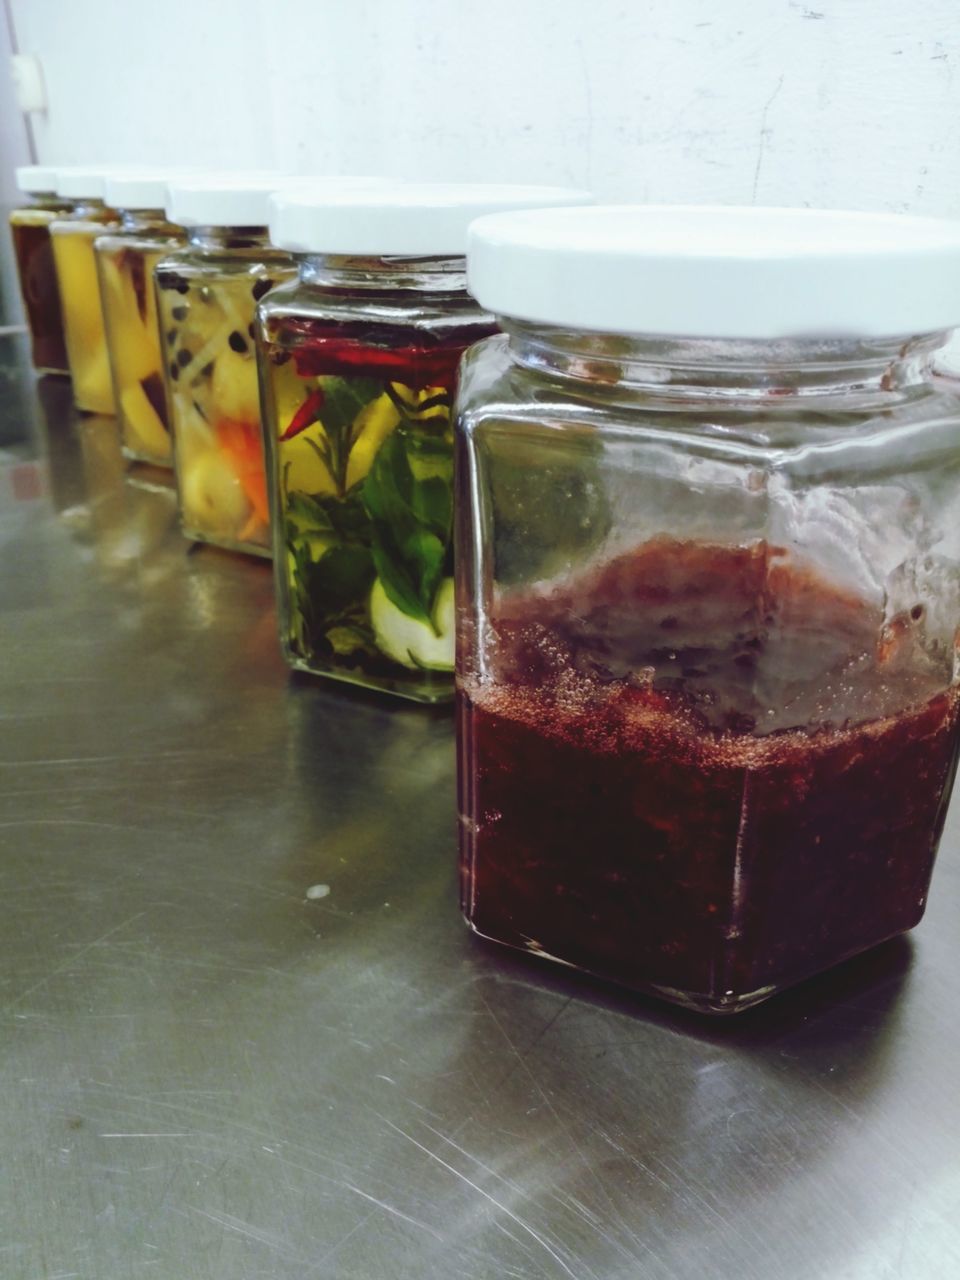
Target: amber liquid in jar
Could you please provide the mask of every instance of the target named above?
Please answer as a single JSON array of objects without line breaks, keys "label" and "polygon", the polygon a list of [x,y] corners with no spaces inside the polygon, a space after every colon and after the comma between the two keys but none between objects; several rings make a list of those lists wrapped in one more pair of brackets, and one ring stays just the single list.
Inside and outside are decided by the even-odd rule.
[{"label": "amber liquid in jar", "polygon": [[44,206],[17,208],[10,215],[12,237],[22,296],[31,338],[31,357],[34,368],[41,373],[65,374],[69,372],[64,337],[61,304],[49,228],[51,222],[65,210],[63,206]]},{"label": "amber liquid in jar", "polygon": [[909,928],[921,919],[957,757],[958,695],[952,684],[953,655],[925,645],[922,603],[886,622],[877,606],[836,585],[774,546],[716,546],[662,537],[628,551],[558,587],[501,599],[490,620],[485,671],[463,670],[460,685],[462,895],[467,920],[478,933],[709,1012],[731,1012]]},{"label": "amber liquid in jar", "polygon": [[51,234],[56,271],[63,311],[64,332],[75,403],[80,411],[111,415],[116,411],[94,247],[95,239],[115,224],[116,213],[100,205],[76,210],[71,216],[59,219],[53,225]]},{"label": "amber liquid in jar", "polygon": [[200,252],[193,244],[159,261],[154,272],[164,363],[166,397],[171,419],[182,529],[187,538],[265,557],[271,553],[270,520],[264,462],[254,325],[255,305],[277,282],[289,278],[294,269],[290,258],[267,247],[263,236],[246,236],[219,229],[209,236],[210,253]]},{"label": "amber liquid in jar", "polygon": [[95,245],[104,317],[123,452],[131,460],[163,467],[172,467],[172,444],[163,377],[163,356],[153,274],[158,261],[178,243],[179,229],[163,222],[160,211],[126,213],[120,234],[101,237]]}]

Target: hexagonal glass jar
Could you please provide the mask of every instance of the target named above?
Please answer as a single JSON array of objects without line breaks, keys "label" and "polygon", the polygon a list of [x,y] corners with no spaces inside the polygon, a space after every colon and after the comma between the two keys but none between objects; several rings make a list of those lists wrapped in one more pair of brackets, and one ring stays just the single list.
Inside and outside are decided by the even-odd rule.
[{"label": "hexagonal glass jar", "polygon": [[186,538],[267,557],[271,554],[270,520],[264,465],[254,326],[256,303],[268,290],[296,274],[292,257],[270,245],[266,226],[268,198],[276,179],[224,182],[183,179],[171,184],[166,215],[187,228],[188,244],[160,259],[154,274],[164,349],[164,378],[173,434],[181,524]]},{"label": "hexagonal glass jar", "polygon": [[96,238],[118,225],[118,214],[106,205],[103,198],[107,167],[92,169],[71,168],[58,170],[57,190],[59,195],[73,201],[72,208],[49,224],[63,318],[65,342],[76,407],[85,413],[114,414],[115,404],[94,249]]},{"label": "hexagonal glass jar", "polygon": [[933,371],[951,316],[960,319],[960,234],[949,224],[759,216],[757,211],[625,212],[598,219],[478,222],[470,287],[500,315],[506,334],[477,345],[465,358],[458,403],[458,739],[463,912],[478,934],[710,1013],[733,1012],[916,925],[922,915],[957,760],[960,581],[960,395]]},{"label": "hexagonal glass jar", "polygon": [[107,179],[105,197],[120,213],[120,226],[114,233],[97,238],[94,245],[122,450],[131,460],[172,468],[172,444],[163,378],[163,354],[152,273],[162,257],[184,242],[184,230],[166,220],[163,206],[166,194],[166,179],[158,173],[118,175]]},{"label": "hexagonal glass jar", "polygon": [[17,184],[27,197],[27,203],[10,211],[10,223],[21,294],[30,333],[32,364],[39,373],[69,374],[63,330],[63,320],[50,233],[50,224],[70,211],[72,203],[56,194],[57,170],[44,166],[24,166],[16,170]]},{"label": "hexagonal glass jar", "polygon": [[273,240],[298,254],[299,280],[274,291],[260,306],[261,357],[281,645],[288,662],[298,669],[423,702],[445,702],[453,698],[454,628],[453,571],[453,446],[451,410],[460,358],[468,346],[495,331],[494,319],[467,292],[463,251],[468,223],[478,212],[589,199],[582,191],[475,184],[382,184],[345,193],[328,186],[274,198]]},{"label": "hexagonal glass jar", "polygon": [[[296,668],[428,701],[449,700],[453,693],[452,399],[459,359],[469,344],[494,332],[493,320],[466,294],[463,258],[309,258],[301,263],[299,282],[277,290],[262,304],[267,445],[275,517],[278,612],[284,656]],[[372,511],[370,503],[383,491],[383,503]]]}]

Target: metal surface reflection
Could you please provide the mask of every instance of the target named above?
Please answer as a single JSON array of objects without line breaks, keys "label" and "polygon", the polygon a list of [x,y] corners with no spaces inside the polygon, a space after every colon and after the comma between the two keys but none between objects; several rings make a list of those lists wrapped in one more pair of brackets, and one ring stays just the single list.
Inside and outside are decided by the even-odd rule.
[{"label": "metal surface reflection", "polygon": [[184,542],[168,485],[125,469],[112,420],[74,418],[65,384],[41,385],[0,446],[0,892],[6,913],[0,936],[0,1147],[8,1173],[0,1188],[0,1273],[119,1280],[143,1273],[186,1280],[450,1280],[638,1280],[810,1280],[935,1279],[960,1273],[960,1224],[954,1211],[960,1114],[957,1092],[957,823],[949,823],[928,917],[914,938],[881,948],[730,1023],[712,1024],[472,941],[456,912],[453,733],[451,717],[288,675],[278,653],[269,565]]}]

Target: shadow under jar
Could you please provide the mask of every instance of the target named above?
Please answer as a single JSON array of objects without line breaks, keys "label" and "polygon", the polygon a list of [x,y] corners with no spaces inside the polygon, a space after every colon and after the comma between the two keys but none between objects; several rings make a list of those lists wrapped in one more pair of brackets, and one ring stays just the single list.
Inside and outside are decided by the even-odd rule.
[{"label": "shadow under jar", "polygon": [[167,183],[166,177],[146,174],[108,177],[105,198],[121,213],[118,231],[98,238],[94,245],[122,448],[127,458],[164,467],[172,467],[172,447],[162,370],[163,357],[153,278],[156,263],[183,242],[183,229],[167,221],[163,208]]},{"label": "shadow under jar", "polygon": [[256,303],[272,287],[296,274],[291,256],[271,246],[267,232],[267,199],[279,180],[227,183],[186,180],[170,183],[167,216],[187,229],[187,245],[161,258],[154,272],[158,312],[162,333],[166,395],[173,433],[181,525],[186,538],[262,556],[271,555],[270,523],[264,466],[254,327]]},{"label": "shadow under jar", "polygon": [[706,1012],[732,1013],[919,923],[956,766],[958,732],[957,639],[960,611],[960,398],[932,375],[934,357],[960,313],[960,232],[944,222],[806,211],[602,209],[484,220],[473,228],[470,287],[500,318],[507,335],[481,344],[465,358],[458,408],[458,753],[463,913],[476,933]]},{"label": "shadow under jar", "polygon": [[298,669],[429,703],[452,700],[454,651],[452,403],[461,355],[472,344],[496,331],[492,317],[466,292],[464,250],[467,225],[477,213],[531,203],[584,201],[584,194],[562,189],[408,185],[376,188],[340,197],[325,190],[276,197],[271,230],[273,241],[298,251],[299,280],[274,291],[259,307],[261,361],[281,643],[287,662]]},{"label": "shadow under jar", "polygon": [[10,224],[20,288],[31,339],[31,361],[38,373],[69,374],[64,338],[61,305],[49,227],[52,222],[70,211],[72,203],[56,194],[57,170],[46,166],[24,166],[16,170],[17,186],[29,199],[29,203],[10,212]]},{"label": "shadow under jar", "polygon": [[58,194],[74,201],[72,209],[51,223],[50,230],[62,309],[65,340],[75,405],[80,411],[110,415],[116,412],[94,248],[95,239],[118,226],[116,212],[105,205],[103,198],[107,169],[76,169],[58,171]]}]

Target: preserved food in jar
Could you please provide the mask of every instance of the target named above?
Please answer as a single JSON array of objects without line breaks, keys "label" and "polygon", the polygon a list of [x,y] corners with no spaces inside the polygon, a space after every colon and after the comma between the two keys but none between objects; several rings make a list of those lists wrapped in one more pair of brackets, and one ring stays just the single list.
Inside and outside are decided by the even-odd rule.
[{"label": "preserved food in jar", "polygon": [[269,245],[266,226],[269,194],[281,180],[280,175],[225,181],[184,178],[170,184],[166,215],[187,228],[188,245],[162,258],[155,270],[158,309],[162,329],[165,384],[173,427],[181,522],[186,537],[264,556],[270,555],[270,522],[264,466],[254,326],[256,302],[273,286],[294,274],[292,258]]},{"label": "preserved food in jar", "polygon": [[647,208],[582,211],[484,220],[475,225],[470,279],[478,297],[499,314],[508,335],[476,346],[465,361],[459,404],[459,767],[463,910],[477,933],[707,1012],[730,1013],[916,925],[922,916],[957,761],[960,612],[960,395],[932,372],[958,304],[960,233],[950,224],[877,215]]},{"label": "preserved food in jar", "polygon": [[161,341],[152,272],[161,258],[184,240],[181,229],[166,221],[163,208],[168,178],[158,171],[114,176],[106,179],[106,200],[120,212],[120,228],[116,233],[98,238],[95,247],[107,341],[123,450],[129,459],[172,467],[172,448],[163,379]]},{"label": "preserved food in jar", "polygon": [[70,202],[56,195],[56,170],[46,166],[27,166],[16,169],[18,188],[30,197],[30,204],[11,211],[10,222],[21,293],[31,338],[31,356],[34,367],[40,373],[68,373],[60,299],[49,229],[52,222],[70,210]]},{"label": "preserved food in jar", "polygon": [[[477,779],[473,866],[467,869],[468,908],[477,931],[684,1000],[693,992],[721,1004],[729,992],[755,995],[787,984],[915,925],[922,913],[956,756],[957,696],[947,653],[939,665],[908,651],[924,644],[924,605],[886,628],[881,609],[826,582],[780,549],[759,543],[733,548],[664,539],[628,551],[555,591],[503,603],[490,640],[498,654],[494,680],[465,679],[462,691],[467,770]],[[816,664],[818,679],[798,683],[798,668]],[[763,698],[754,686],[758,668],[763,670]],[[757,598],[769,600],[769,613],[758,615]],[[825,699],[830,701],[830,724],[821,717]]]},{"label": "preserved food in jar", "polygon": [[467,223],[479,212],[534,204],[582,202],[589,197],[566,188],[388,185],[342,193],[328,186],[275,196],[272,240],[298,253],[299,280],[272,293],[261,306],[263,382],[275,523],[275,557],[282,647],[291,666],[428,702],[452,697],[454,652],[452,399],[461,355],[470,344],[494,332],[494,325],[465,290],[463,252]]},{"label": "preserved food in jar", "polygon": [[116,226],[116,213],[105,205],[103,198],[104,183],[110,167],[94,169],[62,169],[58,171],[58,194],[75,202],[71,211],[51,224],[50,230],[63,315],[65,339],[76,407],[85,412],[114,414],[115,407],[93,243],[107,229]]}]

